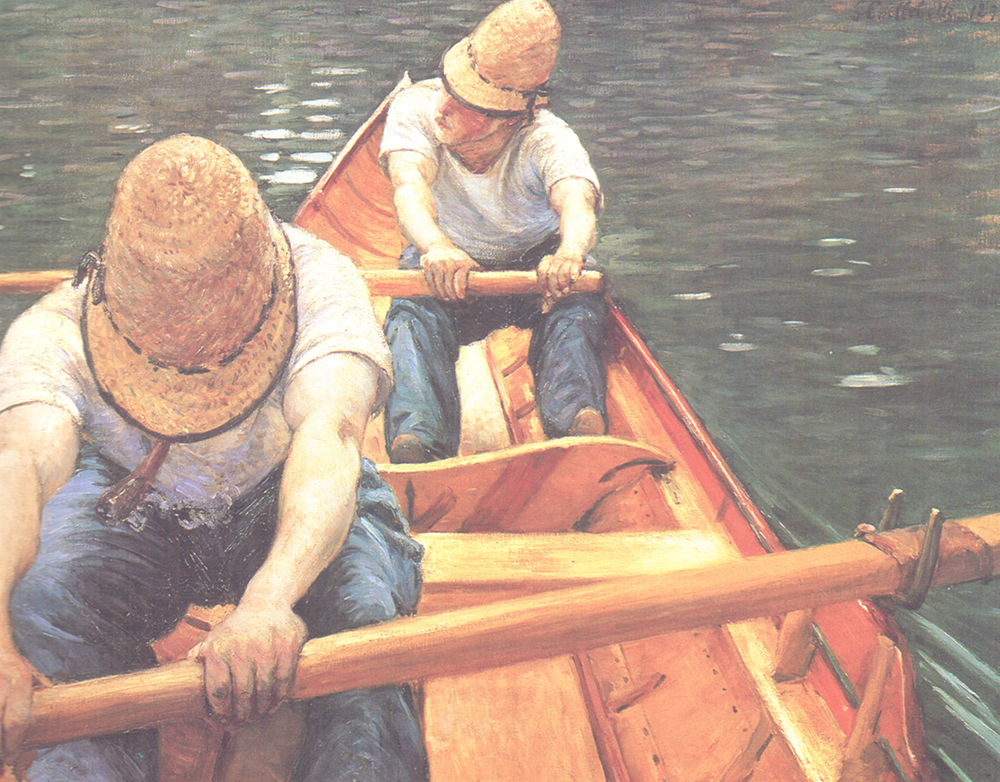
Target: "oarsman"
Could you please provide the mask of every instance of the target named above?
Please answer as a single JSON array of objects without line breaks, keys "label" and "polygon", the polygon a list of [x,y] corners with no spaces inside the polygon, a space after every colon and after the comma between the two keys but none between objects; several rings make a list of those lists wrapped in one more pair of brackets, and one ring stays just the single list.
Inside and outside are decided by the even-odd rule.
[{"label": "oarsman", "polygon": [[[208,140],[182,135],[154,144],[131,161],[119,181],[101,249],[87,255],[76,285],[65,284],[24,313],[10,328],[0,351],[0,724],[3,760],[15,761],[31,714],[31,687],[37,670],[56,683],[140,669],[155,664],[148,642],[168,632],[192,603],[237,605],[193,652],[204,663],[205,695],[215,717],[237,726],[275,713],[289,695],[304,639],[411,613],[418,601],[420,546],[412,540],[391,492],[358,449],[367,421],[383,403],[391,383],[391,361],[363,282],[350,261],[307,233],[272,219],[246,169],[233,154]],[[295,777],[304,780],[426,780],[425,752],[410,696],[404,688],[389,687],[315,699],[306,707],[307,734]],[[67,744],[40,751],[27,773],[31,780],[155,780],[156,736],[141,732]]]},{"label": "oarsman", "polygon": [[[561,34],[558,19],[545,0],[511,0],[492,11],[472,34],[450,48],[442,58],[441,77],[417,83],[399,94],[390,107],[380,158],[392,181],[401,230],[411,244],[401,258],[402,267],[422,268],[435,298],[394,300],[385,325],[397,379],[386,408],[386,436],[393,462],[418,462],[455,455],[460,439],[460,413],[455,366],[460,345],[482,338],[495,329],[512,324],[534,329],[530,355],[543,427],[549,436],[601,434],[605,431],[605,382],[599,351],[606,315],[603,299],[597,294],[570,293],[596,239],[596,213],[601,200],[598,180],[576,133],[545,107],[544,86],[555,64]],[[536,269],[545,296],[466,300],[468,274],[475,269]]]}]

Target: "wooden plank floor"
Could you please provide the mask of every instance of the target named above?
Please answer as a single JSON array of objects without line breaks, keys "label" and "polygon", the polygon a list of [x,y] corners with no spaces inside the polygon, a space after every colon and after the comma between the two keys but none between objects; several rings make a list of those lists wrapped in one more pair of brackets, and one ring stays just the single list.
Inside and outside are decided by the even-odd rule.
[{"label": "wooden plank floor", "polygon": [[572,780],[576,782],[605,782],[605,778],[572,657],[564,656],[547,660],[493,669],[478,674],[425,680],[424,686],[425,737],[433,782],[513,782],[523,780]]}]

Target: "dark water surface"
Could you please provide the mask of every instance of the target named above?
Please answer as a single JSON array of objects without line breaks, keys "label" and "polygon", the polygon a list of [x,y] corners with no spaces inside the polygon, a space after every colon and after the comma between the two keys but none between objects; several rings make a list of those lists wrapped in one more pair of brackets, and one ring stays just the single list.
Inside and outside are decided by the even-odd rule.
[{"label": "dark water surface", "polygon": [[[607,195],[598,254],[612,274],[617,295],[787,543],[812,544],[845,539],[859,522],[875,522],[895,486],[907,492],[906,523],[916,523],[934,506],[952,517],[1000,511],[1000,188],[995,170],[1000,144],[1000,9],[988,3],[855,4],[831,1],[609,3],[565,0],[557,5],[565,29],[563,50],[553,83],[553,108],[578,129],[602,178]],[[67,268],[100,240],[114,182],[128,159],[150,141],[181,131],[204,134],[236,150],[262,182],[269,204],[287,218],[336,151],[407,68],[416,78],[431,74],[443,49],[474,26],[493,2],[108,2],[0,2],[0,266],[3,270]],[[918,612],[900,615],[913,645],[929,742],[944,779],[1000,780],[1000,587],[979,584],[936,592]],[[7,296],[0,304],[0,329],[33,298]]]}]

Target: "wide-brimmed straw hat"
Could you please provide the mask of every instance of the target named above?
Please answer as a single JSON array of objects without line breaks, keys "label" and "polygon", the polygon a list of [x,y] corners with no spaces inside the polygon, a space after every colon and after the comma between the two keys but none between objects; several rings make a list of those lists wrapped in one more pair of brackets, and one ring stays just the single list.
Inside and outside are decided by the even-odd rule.
[{"label": "wide-brimmed straw hat", "polygon": [[103,397],[126,419],[157,438],[190,442],[212,436],[242,421],[274,388],[290,352],[296,329],[294,279],[288,240],[266,207],[251,176],[235,155],[209,140],[181,134],[154,144],[135,158],[120,176],[101,252],[92,256],[83,319],[83,334],[87,358]]},{"label": "wide-brimmed straw hat", "polygon": [[459,102],[484,113],[499,116],[514,116],[527,113],[540,104],[541,92],[555,65],[561,33],[559,22],[551,6],[544,0],[511,0],[494,9],[477,27],[473,33],[449,49],[442,58],[442,76],[447,89]]}]

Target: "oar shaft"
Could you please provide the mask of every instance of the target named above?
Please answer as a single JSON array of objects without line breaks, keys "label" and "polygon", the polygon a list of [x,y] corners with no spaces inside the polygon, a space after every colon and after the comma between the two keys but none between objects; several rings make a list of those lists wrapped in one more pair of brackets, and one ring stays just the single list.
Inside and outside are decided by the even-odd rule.
[{"label": "oar shaft", "polygon": [[[469,273],[468,295],[475,296],[522,295],[540,293],[536,273],[532,271],[482,271]],[[371,294],[375,296],[410,297],[432,295],[422,271],[418,270],[363,271]],[[602,292],[605,288],[603,275],[596,271],[585,271],[574,284],[573,289],[578,292]]]},{"label": "oar shaft", "polygon": [[[472,296],[522,295],[540,292],[535,271],[508,271],[486,272],[470,272],[468,291]],[[430,296],[431,292],[421,270],[379,270],[362,272],[372,296],[407,297]],[[0,273],[0,294],[27,293],[44,293],[50,291],[57,285],[73,276],[73,272],[64,270]],[[578,292],[602,292],[605,288],[603,275],[596,271],[585,271],[572,287]]]},{"label": "oar shaft", "polygon": [[47,293],[53,289],[60,283],[73,277],[74,272],[66,270],[47,270],[41,271],[12,272],[0,274],[0,294],[36,293],[34,294]]},{"label": "oar shaft", "polygon": [[[859,541],[750,558],[660,575],[637,576],[433,615],[414,617],[310,641],[302,653],[293,697],[307,698],[338,691],[409,681],[435,675],[460,673],[583,650],[684,629],[724,623],[861,598],[897,593],[906,586],[915,567],[920,533],[910,528],[883,535],[892,542],[892,555]],[[31,748],[90,736],[118,732],[203,713],[201,666],[193,662],[181,662],[151,671],[60,686],[36,692],[27,742]],[[939,585],[990,578],[1000,560],[1000,515],[946,524],[934,583]]]}]

